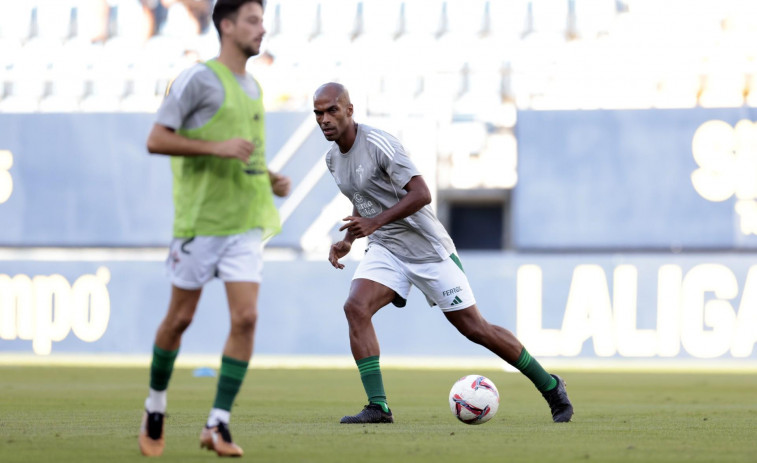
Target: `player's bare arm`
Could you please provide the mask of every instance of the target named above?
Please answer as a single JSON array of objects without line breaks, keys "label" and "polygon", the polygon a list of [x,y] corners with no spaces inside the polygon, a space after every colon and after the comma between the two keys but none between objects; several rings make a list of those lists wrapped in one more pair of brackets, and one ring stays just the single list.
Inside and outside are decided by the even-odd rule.
[{"label": "player's bare arm", "polygon": [[291,182],[290,178],[280,174],[273,172],[269,170],[268,172],[273,192],[276,196],[283,197],[287,196],[289,194],[291,187]]},{"label": "player's bare arm", "polygon": [[[343,239],[333,244],[330,249],[329,256],[329,261],[332,265],[334,267],[338,269],[343,269],[345,266],[338,261],[350,252],[352,243],[356,238],[348,229]],[[352,215],[357,216],[359,215],[356,208],[353,207]]]},{"label": "player's bare arm", "polygon": [[224,158],[234,158],[246,163],[255,148],[254,144],[249,141],[240,138],[236,138],[219,142],[194,139],[187,138],[177,133],[171,128],[158,124],[154,124],[146,142],[149,153],[176,156],[189,156],[212,155]]},{"label": "player's bare arm", "polygon": [[355,238],[360,238],[368,236],[384,225],[404,218],[413,214],[431,202],[431,195],[427,185],[421,176],[419,175],[412,178],[404,188],[408,194],[404,197],[395,205],[372,218],[367,218],[354,214],[343,219],[346,223],[339,230],[348,230]]}]

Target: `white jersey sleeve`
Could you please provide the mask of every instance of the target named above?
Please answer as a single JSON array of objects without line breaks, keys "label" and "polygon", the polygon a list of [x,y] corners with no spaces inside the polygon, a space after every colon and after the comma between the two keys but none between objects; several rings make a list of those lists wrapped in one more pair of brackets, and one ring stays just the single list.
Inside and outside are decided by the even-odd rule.
[{"label": "white jersey sleeve", "polygon": [[170,86],[162,104],[157,113],[156,123],[177,130],[181,128],[188,129],[200,127],[207,123],[220,108],[223,103],[225,95],[221,82],[215,75],[212,70],[202,63],[198,63],[181,72]]}]

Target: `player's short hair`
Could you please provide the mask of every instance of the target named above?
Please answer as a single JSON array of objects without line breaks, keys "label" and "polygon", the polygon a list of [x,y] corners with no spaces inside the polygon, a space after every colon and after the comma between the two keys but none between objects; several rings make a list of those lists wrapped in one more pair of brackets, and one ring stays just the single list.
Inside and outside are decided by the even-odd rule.
[{"label": "player's short hair", "polygon": [[217,0],[212,13],[212,20],[220,38],[221,35],[221,23],[223,19],[228,19],[235,20],[238,13],[239,8],[243,5],[251,2],[260,4],[263,9],[265,8],[265,0]]}]

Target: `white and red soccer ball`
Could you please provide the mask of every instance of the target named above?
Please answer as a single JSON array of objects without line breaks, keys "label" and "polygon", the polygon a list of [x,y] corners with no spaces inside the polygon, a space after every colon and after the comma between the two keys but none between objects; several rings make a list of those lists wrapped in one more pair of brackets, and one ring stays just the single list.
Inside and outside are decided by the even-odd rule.
[{"label": "white and red soccer ball", "polygon": [[499,394],[497,389],[492,381],[485,377],[480,375],[468,375],[461,378],[453,385],[449,395],[449,399],[450,409],[457,419],[467,424],[481,424],[487,422],[496,414],[499,404]]}]

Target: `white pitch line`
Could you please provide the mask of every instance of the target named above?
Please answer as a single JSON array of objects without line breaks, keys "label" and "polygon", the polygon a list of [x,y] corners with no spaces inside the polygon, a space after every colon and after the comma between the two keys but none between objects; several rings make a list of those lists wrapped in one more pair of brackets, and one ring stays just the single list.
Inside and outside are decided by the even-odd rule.
[{"label": "white pitch line", "polygon": [[[688,359],[684,360],[667,359],[663,360],[605,359],[565,359],[546,358],[538,360],[546,369],[560,371],[635,372],[662,373],[734,373],[757,372],[757,361],[724,360],[706,361]],[[56,354],[40,356],[29,353],[7,353],[0,353],[0,366],[46,366],[149,367],[151,356],[147,354]],[[515,372],[516,370],[493,356],[448,357],[444,356],[404,356],[382,355],[381,362],[382,368],[391,369],[435,370],[455,369],[465,372],[496,371]],[[293,355],[255,354],[249,367],[261,369],[352,369],[356,368],[353,358],[348,355]],[[191,368],[202,367],[219,368],[221,355],[198,354],[180,354],[176,362],[176,368]]]}]

